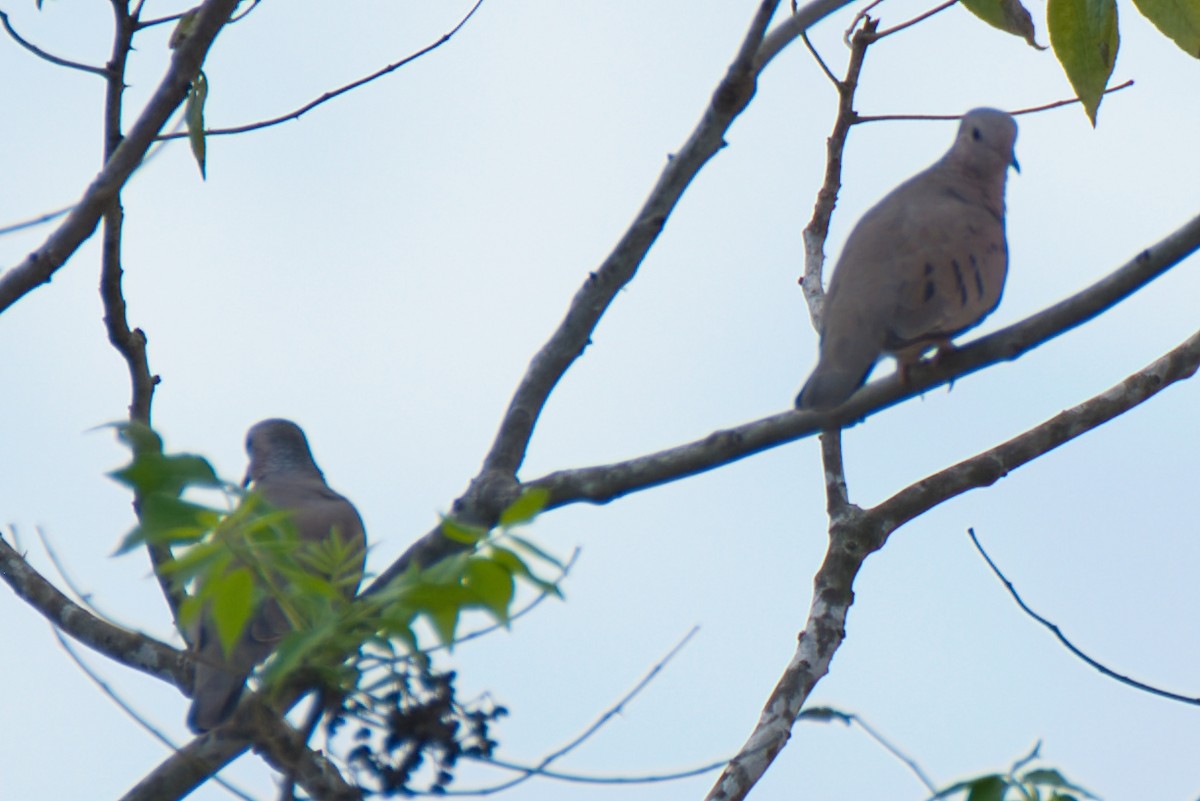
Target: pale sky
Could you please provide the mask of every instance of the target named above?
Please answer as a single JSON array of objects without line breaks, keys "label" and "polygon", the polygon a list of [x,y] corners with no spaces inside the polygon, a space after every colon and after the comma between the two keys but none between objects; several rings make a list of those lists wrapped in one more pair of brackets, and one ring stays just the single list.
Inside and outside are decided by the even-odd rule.
[{"label": "pale sky", "polygon": [[[245,429],[262,417],[285,416],[302,424],[331,485],[356,501],[375,547],[368,566],[378,572],[435,523],[476,472],[515,385],[581,283],[606,255],[696,121],[737,48],[756,4],[750,0],[577,3],[489,0],[455,40],[394,74],[275,129],[210,140],[207,182],[180,143],[153,160],[126,189],[125,286],[131,324],[147,331],[151,368],[162,376],[153,416],[170,449],[205,453],[224,476],[241,477]],[[860,574],[844,644],[810,702],[860,714],[941,784],[1006,767],[1040,740],[1046,761],[1105,799],[1196,799],[1197,710],[1142,694],[1086,668],[1016,607],[967,540],[971,526],[1026,599],[1097,660],[1148,683],[1200,697],[1195,467],[1200,390],[1194,381],[1172,387],[1135,412],[899,530]],[[557,601],[454,654],[462,698],[488,693],[512,712],[493,731],[505,760],[534,764],[572,738],[622,697],[694,625],[700,632],[645,692],[555,769],[600,777],[683,771],[734,754],[751,730],[802,629],[826,529],[818,444],[809,438],[703,475],[601,505],[547,513],[528,533],[560,556],[583,550]],[[796,279],[837,98],[827,79],[798,42],[768,67],[754,100],[674,213],[633,283],[620,294],[540,419],[521,478],[638,456],[786,409],[815,361],[816,342]],[[34,567],[64,586],[35,533],[40,526],[74,581],[112,620],[179,644],[145,556],[109,557],[133,521],[129,495],[104,475],[126,456],[109,432],[90,429],[126,416],[127,372],[103,331],[96,244],[91,241],[55,277],[0,316],[0,524],[16,526]],[[1195,153],[1200,107],[1192,101],[1200,66],[1122,2],[1122,48],[1113,79],[1137,84],[1104,100],[1094,131],[1078,106],[1022,118],[1008,194],[1009,282],[1000,307],[972,337],[1019,320],[1083,288],[1190,219],[1200,206]],[[874,416],[844,435],[851,500],[870,506],[915,480],[1006,439],[1114,384],[1195,331],[1200,262],[1195,256],[1105,316],[1025,356]],[[168,754],[69,662],[40,616],[3,589],[0,767],[5,798],[117,799]],[[207,61],[210,125],[237,125],[283,113],[437,40],[471,3],[313,2],[266,3],[220,36]],[[1016,110],[1072,95],[1055,60],[953,8],[870,50],[856,106],[861,113],[958,113],[984,105]],[[0,227],[74,202],[100,167],[102,80],[42,62],[0,37]],[[856,729],[800,723],[754,799],[923,799],[928,794],[904,767]],[[893,122],[854,129],[827,253],[833,260],[857,217],[896,184],[940,157],[955,133],[953,123]],[[0,3],[20,32],[54,54],[99,65],[109,56],[107,3]],[[90,664],[150,722],[184,743],[186,700],[174,688],[83,651]],[[511,799],[702,799],[717,774],[666,784],[606,787],[531,780],[506,795]],[[132,121],[167,63],[167,27],[146,31],[133,58],[126,119]],[[844,68],[848,9],[815,27],[811,38],[837,74]],[[227,774],[259,799],[275,797],[267,769],[249,756]],[[18,263],[53,227],[0,237],[0,271]],[[914,0],[889,0],[875,11],[891,26],[930,7]],[[456,790],[495,784],[510,774],[463,767]],[[1032,7],[1040,41],[1046,42],[1044,7]],[[151,17],[186,7],[150,1]],[[193,798],[229,797],[211,784]]]}]

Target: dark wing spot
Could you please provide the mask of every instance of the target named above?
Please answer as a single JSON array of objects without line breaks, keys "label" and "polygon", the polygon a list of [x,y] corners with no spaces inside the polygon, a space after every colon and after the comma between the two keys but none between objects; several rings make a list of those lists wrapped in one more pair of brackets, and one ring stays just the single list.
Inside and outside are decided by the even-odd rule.
[{"label": "dark wing spot", "polygon": [[936,292],[934,281],[927,281],[925,284],[923,301],[926,302],[932,300]]},{"label": "dark wing spot", "polygon": [[924,267],[924,276],[928,277],[932,275],[934,271],[934,267],[932,263],[927,262]]},{"label": "dark wing spot", "polygon": [[951,260],[951,264],[953,268],[960,297],[960,302],[965,305],[968,300],[968,293],[961,267],[957,260]]}]

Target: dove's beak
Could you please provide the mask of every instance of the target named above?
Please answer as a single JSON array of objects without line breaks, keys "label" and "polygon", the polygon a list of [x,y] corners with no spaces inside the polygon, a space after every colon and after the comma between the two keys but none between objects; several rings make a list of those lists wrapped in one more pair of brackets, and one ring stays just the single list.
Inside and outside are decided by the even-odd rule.
[{"label": "dove's beak", "polygon": [[251,482],[251,476],[248,470],[241,484],[242,488],[244,489],[248,488]]},{"label": "dove's beak", "polygon": [[1010,166],[1019,174],[1021,172],[1020,165],[1014,153]]}]

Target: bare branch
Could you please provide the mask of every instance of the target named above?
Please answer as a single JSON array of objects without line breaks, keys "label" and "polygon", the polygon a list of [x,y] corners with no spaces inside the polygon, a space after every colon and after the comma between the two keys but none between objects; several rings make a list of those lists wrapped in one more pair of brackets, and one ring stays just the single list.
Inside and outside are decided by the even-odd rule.
[{"label": "bare branch", "polygon": [[822,429],[850,425],[878,411],[1001,361],[1013,360],[1029,350],[1089,320],[1135,292],[1200,248],[1200,215],[1095,284],[1041,312],[941,356],[937,363],[920,363],[911,370],[906,384],[893,374],[868,384],[838,409],[829,412],[793,411],[780,413],[733,428],[714,432],[703,439],[623,462],[555,472],[525,484],[551,490],[550,508],[581,501],[604,504],[623,495],[706,471],[811,434]]},{"label": "bare branch", "polygon": [[934,8],[921,14],[916,17],[892,27],[878,32],[875,38],[880,39],[894,34],[919,23],[932,16],[957,4],[959,0],[947,0]]},{"label": "bare branch", "polygon": [[799,636],[796,650],[768,699],[753,731],[738,753],[728,764],[707,797],[708,801],[741,801],[761,778],[790,738],[791,729],[815,684],[827,673],[833,656],[845,636],[845,622],[853,597],[853,581],[867,556],[883,543],[881,532],[871,527],[871,521],[853,515],[831,525],[829,546],[825,559],[814,580],[813,598],[805,627]]},{"label": "bare branch", "polygon": [[1056,638],[1073,654],[1085,663],[1102,674],[1134,688],[1160,697],[1193,705],[1200,705],[1200,697],[1185,696],[1151,686],[1116,672],[1089,656],[1076,646],[1065,636],[1057,625],[1040,615],[1027,605],[1017,592],[1013,584],[997,566],[982,546],[973,528],[967,530],[974,546],[1023,612],[1053,633]]},{"label": "bare branch", "polygon": [[190,686],[190,662],[185,654],[148,636],[124,629],[95,616],[68,598],[43,577],[0,535],[0,578],[12,588],[15,593],[55,626],[79,642],[117,662],[180,687]]},{"label": "bare branch", "polygon": [[837,720],[849,725],[858,725],[872,739],[897,759],[905,764],[930,793],[937,793],[937,787],[915,760],[907,755],[870,725],[859,715],[845,712],[829,707],[808,707],[799,715],[799,721],[821,721]]},{"label": "bare branch", "polygon": [[192,33],[173,52],[172,60],[166,74],[138,119],[67,217],[42,245],[22,262],[0,276],[0,313],[40,284],[48,283],[54,274],[93,233],[108,204],[138,167],[154,139],[175,109],[181,104],[214,39],[238,4],[238,0],[207,0],[200,6]]},{"label": "bare branch", "polygon": [[1147,400],[1168,384],[1195,373],[1200,362],[1200,333],[1121,384],[1009,442],[914,485],[866,512],[849,505],[849,514],[832,522],[826,558],[815,579],[812,607],[795,654],[768,701],[759,722],[738,755],[729,764],[708,799],[743,799],[790,738],[790,728],[815,683],[827,673],[830,661],[844,638],[844,623],[853,599],[853,581],[869,554],[879,549],[900,525],[969,488],[989,485],[1012,469]]},{"label": "bare branch", "polygon": [[[720,768],[726,763],[724,759],[693,768],[675,772],[635,776],[631,775],[613,776],[595,776],[540,769],[495,759],[479,760],[481,764],[522,773],[536,773],[537,777],[572,783],[587,784],[613,785],[652,784],[675,781],[709,773]],[[436,795],[445,796],[488,795],[500,791],[488,788],[481,790],[460,791],[452,790],[439,791]]]},{"label": "bare branch", "polygon": [[815,0],[794,11],[792,15],[786,18],[764,37],[755,57],[755,69],[760,71],[787,46],[817,22],[841,8],[850,4],[853,0]]},{"label": "bare branch", "polygon": [[0,23],[15,42],[22,47],[40,58],[56,65],[98,75],[102,77],[108,77],[108,71],[103,68],[54,56],[23,38],[11,25],[8,14],[0,9]]},{"label": "bare branch", "polygon": [[[62,648],[89,679],[131,719],[137,723],[148,733],[172,751],[178,751],[180,747],[115,692],[109,684],[94,670],[86,662],[75,648],[56,627],[51,626],[51,630]],[[232,785],[219,776],[214,776],[213,779],[232,794],[247,801],[258,801],[254,797]]]},{"label": "bare branch", "polygon": [[[893,114],[889,115],[859,115],[855,124],[861,124],[886,121],[952,121],[961,119],[962,114]],[[1009,112],[1012,116],[1021,116],[1059,108],[1077,104],[1082,102],[1078,97],[1074,97],[1016,110]],[[1132,87],[1135,83],[1132,79],[1108,88],[1101,94],[1108,95]]]},{"label": "bare branch", "polygon": [[[131,383],[131,402],[128,410],[130,420],[149,426],[154,389],[161,379],[150,372],[146,350],[147,337],[141,329],[130,330],[122,287],[122,236],[124,215],[119,187],[108,200],[103,213],[100,292],[105,312],[104,321],[110,342],[126,363]],[[124,3],[114,3],[114,36],[105,96],[103,150],[106,161],[111,159],[122,142],[122,115],[127,59],[133,45],[136,23]],[[178,619],[185,593],[169,579],[163,568],[172,558],[170,547],[151,543],[147,547],[157,580],[174,619]],[[140,516],[141,500],[137,499],[133,506]]]},{"label": "bare branch", "polygon": [[1200,331],[1179,346],[1111,388],[1021,434],[1006,442],[916,482],[869,511],[887,520],[889,528],[896,528],[949,499],[972,489],[989,486],[1015,469],[1060,446],[1141,404],[1175,382],[1189,378],[1195,374],[1200,363]]},{"label": "bare branch", "polygon": [[[698,631],[698,627],[693,627],[665,656],[661,658],[639,682],[615,704],[607,710],[590,726],[574,739],[562,747],[543,758],[536,767],[523,768],[509,764],[500,766],[522,771],[523,775],[506,782],[486,788],[462,791],[453,791],[453,795],[486,795],[500,792],[522,783],[535,776],[543,775],[550,764],[571,752],[588,740],[616,716],[622,713],[625,707],[652,682],[665,667],[687,644]],[[481,760],[485,765],[488,760]]]},{"label": "bare branch", "polygon": [[779,0],[763,0],[733,62],[714,94],[700,122],[681,150],[670,159],[645,203],[611,254],[596,271],[590,274],[573,299],[562,323],[532,360],[513,397],[482,469],[512,480],[523,461],[531,433],[553,388],[588,344],[594,329],[618,292],[633,279],[640,264],[661,233],[671,212],[700,169],[724,146],[724,134],[755,93],[757,73],[753,58]]},{"label": "bare branch", "polygon": [[[385,76],[435,50],[445,44],[464,27],[482,5],[485,0],[478,0],[465,16],[450,30],[433,43],[406,57],[371,74],[326,93],[293,111],[269,119],[237,126],[207,129],[205,137],[239,134],[264,129],[295,120],[319,106],[342,95]],[[161,135],[159,140],[170,140],[188,136],[187,131]],[[251,11],[253,7],[237,17],[241,19]]]},{"label": "bare branch", "polygon": [[[1049,308],[962,347],[942,354],[936,363],[920,363],[910,370],[907,383],[894,374],[867,385],[839,408],[826,412],[786,411],[729,429],[715,431],[701,439],[627,461],[554,472],[521,484],[525,487],[541,487],[550,491],[549,509],[580,502],[606,503],[628,494],[705,472],[826,429],[849,426],[881,410],[999,362],[1014,359],[1029,350],[1089,320],[1140,289],[1200,249],[1200,215],[1101,280]],[[418,540],[374,581],[364,594],[377,593],[411,564],[430,565],[457,549],[435,528]],[[519,489],[513,485],[508,499],[515,497]],[[505,507],[496,505],[495,514]]]},{"label": "bare branch", "polygon": [[814,328],[820,332],[823,313],[824,292],[822,282],[824,259],[824,245],[841,185],[842,163],[846,141],[851,127],[858,118],[852,106],[867,49],[874,40],[876,21],[867,20],[863,28],[854,35],[845,78],[834,83],[840,98],[833,131],[827,141],[826,154],[826,169],[810,221],[802,232],[805,246],[805,268],[800,283]]},{"label": "bare branch", "polygon": [[0,228],[0,236],[6,235],[47,223],[52,221],[69,213],[74,206],[72,205],[39,215],[36,217],[10,224]]}]

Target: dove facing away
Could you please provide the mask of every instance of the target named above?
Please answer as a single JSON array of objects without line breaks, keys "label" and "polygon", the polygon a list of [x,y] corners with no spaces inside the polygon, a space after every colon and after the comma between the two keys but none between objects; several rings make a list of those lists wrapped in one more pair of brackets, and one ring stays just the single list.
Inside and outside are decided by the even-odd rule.
[{"label": "dove facing away", "polygon": [[795,401],[799,409],[826,410],[840,405],[859,388],[880,356],[887,352],[899,360],[902,372],[931,347],[949,347],[950,339],[981,322],[999,303],[1007,272],[1004,196],[1008,167],[1020,170],[1013,151],[1018,127],[1009,113],[982,107],[968,112],[962,119],[954,144],[940,160],[893,190],[866,213],[851,232],[833,272],[823,307],[819,362]]},{"label": "dove facing away", "polygon": [[[328,487],[314,460],[302,429],[288,420],[272,419],[257,423],[248,431],[246,445],[250,461],[245,481],[275,509],[288,512],[300,540],[318,543],[331,537],[334,532],[365,560],[365,536],[362,520],[352,503]],[[292,627],[276,600],[267,598],[253,612],[240,639],[228,654],[222,646],[213,620],[207,608],[200,614],[192,636],[196,663],[188,725],[199,734],[217,727],[232,715],[251,670],[270,655]],[[346,588],[347,595],[353,595],[364,565],[359,564],[354,585]]]}]

